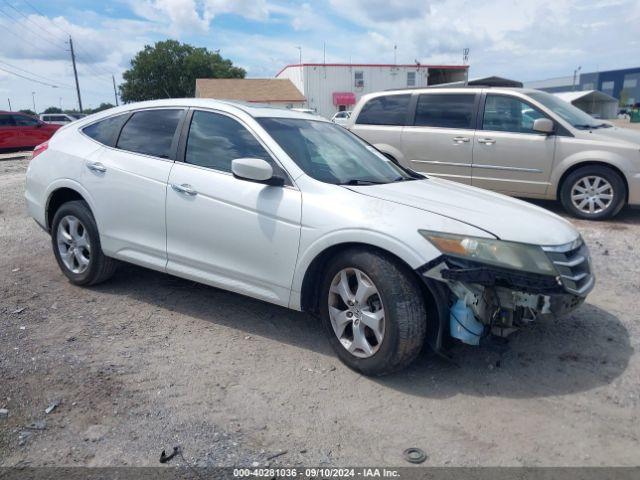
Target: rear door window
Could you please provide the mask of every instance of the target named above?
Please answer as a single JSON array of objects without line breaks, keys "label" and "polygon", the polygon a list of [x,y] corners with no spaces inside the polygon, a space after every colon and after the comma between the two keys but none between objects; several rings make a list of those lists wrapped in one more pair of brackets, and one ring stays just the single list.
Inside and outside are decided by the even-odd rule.
[{"label": "rear door window", "polygon": [[115,143],[120,130],[129,116],[129,114],[117,115],[119,116],[110,117],[92,124],[82,129],[82,132],[91,138],[107,146],[114,146]]},{"label": "rear door window", "polygon": [[400,126],[405,125],[411,95],[407,94],[405,95],[391,95],[376,97],[368,101],[363,107],[356,120],[356,124],[375,125]]},{"label": "rear door window", "polygon": [[473,129],[473,119],[475,98],[475,94],[441,93],[443,94],[420,94],[417,102],[414,126],[424,126],[444,128]]},{"label": "rear door window", "polygon": [[117,142],[117,148],[134,152],[167,159],[173,157],[172,146],[176,132],[184,111],[177,109],[155,109],[153,110],[141,111],[134,113],[124,126]]}]

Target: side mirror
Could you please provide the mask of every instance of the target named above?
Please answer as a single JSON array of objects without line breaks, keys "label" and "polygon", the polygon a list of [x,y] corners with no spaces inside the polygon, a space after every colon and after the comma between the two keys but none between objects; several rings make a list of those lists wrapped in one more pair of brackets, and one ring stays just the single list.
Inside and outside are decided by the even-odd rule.
[{"label": "side mirror", "polygon": [[284,179],[278,176],[274,176],[273,168],[266,160],[255,158],[240,158],[232,161],[231,169],[235,178],[275,186],[280,186],[284,185]]},{"label": "side mirror", "polygon": [[537,132],[549,135],[554,132],[554,124],[552,120],[545,118],[539,118],[534,120],[532,129]]}]

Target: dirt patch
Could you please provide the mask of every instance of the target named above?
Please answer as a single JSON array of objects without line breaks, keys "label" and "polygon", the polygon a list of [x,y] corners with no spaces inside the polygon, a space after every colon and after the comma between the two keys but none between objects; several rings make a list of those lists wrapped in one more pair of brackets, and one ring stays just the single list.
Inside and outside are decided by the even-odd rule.
[{"label": "dirt patch", "polygon": [[[425,352],[411,368],[391,377],[372,379],[353,373],[336,360],[317,322],[312,317],[219,290],[136,267],[122,267],[112,281],[88,290],[71,286],[59,271],[50,250],[49,238],[26,214],[23,197],[25,161],[0,162],[1,213],[0,218],[0,408],[8,408],[8,416],[0,419],[0,464],[119,466],[159,465],[160,452],[181,444],[185,459],[193,465],[371,465],[406,465],[401,453],[408,447],[419,447],[429,455],[425,465],[518,465],[535,466],[572,465],[637,465],[640,460],[640,360],[637,352],[640,329],[640,262],[636,241],[640,235],[640,212],[628,210],[611,222],[574,222],[590,245],[598,284],[586,303],[564,319],[536,323],[512,337],[510,351],[503,355],[474,347],[457,346],[450,362]],[[44,410],[56,399],[61,403],[48,415]],[[29,424],[46,421],[44,429],[29,429]],[[559,212],[559,206],[546,202],[542,205]]]}]

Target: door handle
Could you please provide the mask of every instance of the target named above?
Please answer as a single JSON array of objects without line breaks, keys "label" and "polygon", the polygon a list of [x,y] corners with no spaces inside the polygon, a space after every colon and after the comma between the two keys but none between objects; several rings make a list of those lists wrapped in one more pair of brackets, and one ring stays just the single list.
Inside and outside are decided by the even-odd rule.
[{"label": "door handle", "polygon": [[478,143],[480,143],[486,145],[491,145],[493,144],[497,141],[491,138],[480,138],[482,139],[478,139]]},{"label": "door handle", "polygon": [[88,169],[94,172],[102,173],[106,172],[106,168],[102,163],[98,162],[91,162],[93,163],[89,163],[86,165]]},{"label": "door handle", "polygon": [[456,144],[459,144],[471,142],[469,137],[458,136],[453,138],[453,142]]},{"label": "door handle", "polygon": [[192,188],[191,185],[187,184],[183,184],[179,185],[175,184],[171,184],[171,186],[176,192],[187,195],[192,196],[193,196],[197,195],[197,191]]}]

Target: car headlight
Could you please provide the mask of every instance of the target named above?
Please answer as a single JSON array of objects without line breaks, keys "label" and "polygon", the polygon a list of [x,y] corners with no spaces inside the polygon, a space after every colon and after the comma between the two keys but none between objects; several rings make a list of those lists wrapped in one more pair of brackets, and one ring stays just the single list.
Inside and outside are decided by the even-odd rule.
[{"label": "car headlight", "polygon": [[555,268],[540,246],[471,236],[450,234],[423,230],[419,230],[420,234],[444,254],[451,256],[505,268],[520,270],[546,275],[557,275]]}]

